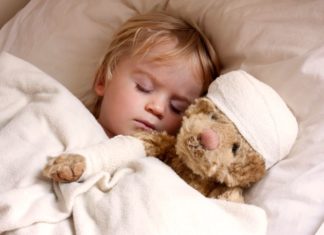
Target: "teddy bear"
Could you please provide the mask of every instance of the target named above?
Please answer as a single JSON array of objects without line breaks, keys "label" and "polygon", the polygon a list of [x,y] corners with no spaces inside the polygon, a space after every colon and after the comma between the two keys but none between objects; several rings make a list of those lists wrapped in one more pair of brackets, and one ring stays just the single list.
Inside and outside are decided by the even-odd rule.
[{"label": "teddy bear", "polygon": [[[232,121],[208,98],[198,98],[186,111],[184,115],[181,128],[176,138],[167,138],[165,133],[149,133],[140,132],[135,135],[144,141],[145,148],[147,153],[155,156],[168,165],[185,181],[194,188],[207,197],[221,199],[238,202],[244,202],[243,195],[243,189],[248,187],[262,178],[265,173],[265,162],[262,156],[258,152],[254,150],[246,140],[240,133]],[[161,149],[158,144],[161,140],[157,141],[158,137],[164,141],[170,147]]]},{"label": "teddy bear", "polygon": [[[287,156],[297,136],[298,128],[296,119],[281,97],[269,86],[242,70],[237,70],[220,76],[210,85],[206,96],[196,99],[194,103],[189,106],[184,115],[181,127],[176,137],[168,135],[164,132],[139,132],[134,135],[144,143],[146,155],[156,157],[168,165],[186,182],[206,197],[215,198],[238,202],[244,202],[243,190],[260,180],[271,167],[280,160]],[[63,182],[71,182],[79,179],[87,167],[84,156],[77,154],[67,154],[51,160],[44,169],[44,175],[56,181]]]}]

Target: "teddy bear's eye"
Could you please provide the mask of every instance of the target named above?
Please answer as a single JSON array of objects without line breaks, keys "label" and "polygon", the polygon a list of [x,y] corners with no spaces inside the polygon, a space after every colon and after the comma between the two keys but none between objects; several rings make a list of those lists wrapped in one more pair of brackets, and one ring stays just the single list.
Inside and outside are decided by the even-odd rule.
[{"label": "teddy bear's eye", "polygon": [[216,114],[211,114],[211,119],[216,120],[218,119],[216,118],[218,118]]},{"label": "teddy bear's eye", "polygon": [[236,155],[237,151],[239,148],[240,147],[238,143],[233,143],[232,148],[232,152],[235,156]]}]

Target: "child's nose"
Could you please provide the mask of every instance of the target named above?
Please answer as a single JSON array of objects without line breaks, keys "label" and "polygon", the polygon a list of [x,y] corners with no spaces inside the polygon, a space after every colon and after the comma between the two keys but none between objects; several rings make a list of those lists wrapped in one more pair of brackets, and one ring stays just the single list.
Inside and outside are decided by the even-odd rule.
[{"label": "child's nose", "polygon": [[147,103],[145,107],[146,111],[147,111],[158,117],[160,119],[162,119],[164,114],[164,107],[163,102],[154,101],[156,102],[151,102]]}]

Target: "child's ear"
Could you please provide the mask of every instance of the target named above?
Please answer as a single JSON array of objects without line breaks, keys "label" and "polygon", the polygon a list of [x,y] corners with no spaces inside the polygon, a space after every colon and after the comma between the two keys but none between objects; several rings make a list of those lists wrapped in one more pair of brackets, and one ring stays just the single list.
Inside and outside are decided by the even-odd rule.
[{"label": "child's ear", "polygon": [[95,76],[95,81],[93,86],[93,90],[95,91],[98,96],[104,96],[105,88],[107,69],[107,62],[108,61],[104,60],[98,69]]},{"label": "child's ear", "polygon": [[94,84],[94,90],[98,96],[103,96],[105,91],[105,79],[98,77],[97,77]]}]

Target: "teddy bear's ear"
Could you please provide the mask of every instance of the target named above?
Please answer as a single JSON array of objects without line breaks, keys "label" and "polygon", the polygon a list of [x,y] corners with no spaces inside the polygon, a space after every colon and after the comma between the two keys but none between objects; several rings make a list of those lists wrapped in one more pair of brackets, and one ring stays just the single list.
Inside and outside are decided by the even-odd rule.
[{"label": "teddy bear's ear", "polygon": [[215,110],[215,106],[213,102],[209,99],[204,97],[200,98],[197,98],[194,102],[194,103],[189,106],[186,111],[184,115],[187,117],[188,117],[194,114],[201,113],[210,113],[214,111]]}]

